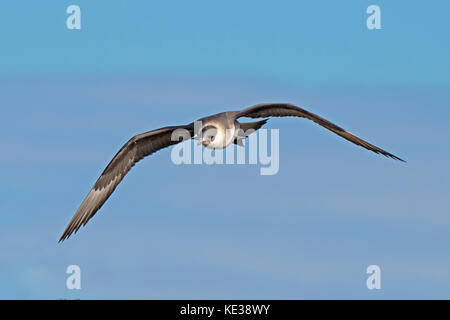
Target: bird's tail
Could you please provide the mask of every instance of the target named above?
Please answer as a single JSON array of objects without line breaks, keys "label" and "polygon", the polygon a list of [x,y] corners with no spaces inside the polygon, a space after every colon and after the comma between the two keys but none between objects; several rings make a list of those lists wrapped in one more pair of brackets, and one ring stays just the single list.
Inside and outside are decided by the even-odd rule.
[{"label": "bird's tail", "polygon": [[242,140],[246,138],[251,134],[262,127],[268,120],[269,119],[265,119],[263,120],[254,122],[240,123],[239,125],[243,135],[240,135],[232,142],[240,146],[243,146]]},{"label": "bird's tail", "polygon": [[244,132],[244,134],[247,130],[252,129],[256,131],[257,130],[261,128],[268,120],[269,119],[265,119],[263,120],[254,122],[240,123],[240,127]]}]

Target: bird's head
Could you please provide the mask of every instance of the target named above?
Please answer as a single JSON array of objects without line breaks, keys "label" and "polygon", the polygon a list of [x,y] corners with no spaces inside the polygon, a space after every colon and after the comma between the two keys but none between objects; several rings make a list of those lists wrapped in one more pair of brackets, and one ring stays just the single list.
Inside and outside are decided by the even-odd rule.
[{"label": "bird's head", "polygon": [[218,131],[216,127],[211,125],[208,125],[202,128],[201,141],[199,141],[203,146],[208,147],[214,147],[214,142],[215,142]]}]

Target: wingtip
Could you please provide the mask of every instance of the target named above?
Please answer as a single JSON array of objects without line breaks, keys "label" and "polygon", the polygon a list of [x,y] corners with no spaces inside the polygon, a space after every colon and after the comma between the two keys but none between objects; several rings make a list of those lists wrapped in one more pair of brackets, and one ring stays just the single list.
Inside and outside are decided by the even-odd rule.
[{"label": "wingtip", "polygon": [[73,232],[73,230],[67,229],[66,229],[60,238],[58,242],[58,243],[62,243],[63,242],[71,236]]},{"label": "wingtip", "polygon": [[65,234],[63,234],[58,241],[58,243],[62,243],[67,237],[67,235]]},{"label": "wingtip", "polygon": [[408,162],[394,155],[390,155],[390,159],[391,158],[395,160],[401,161],[402,162],[406,163]]},{"label": "wingtip", "polygon": [[396,156],[392,155],[386,155],[387,157],[392,159],[395,160],[405,163],[406,163],[408,162]]}]

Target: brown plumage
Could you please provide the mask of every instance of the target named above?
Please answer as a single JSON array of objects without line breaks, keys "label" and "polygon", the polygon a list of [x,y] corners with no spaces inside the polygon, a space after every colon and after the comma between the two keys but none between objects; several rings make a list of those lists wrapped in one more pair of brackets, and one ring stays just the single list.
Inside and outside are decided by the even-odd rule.
[{"label": "brown plumage", "polygon": [[381,154],[388,157],[405,162],[404,160],[384,150],[379,148],[356,136],[348,132],[327,120],[315,114],[294,105],[286,103],[271,103],[269,104],[258,104],[238,112],[235,118],[246,117],[253,118],[276,117],[284,117],[288,116],[305,118],[309,119],[349,141],[355,144],[363,147],[378,154]]},{"label": "brown plumage", "polygon": [[[193,122],[187,125],[166,127],[144,133],[131,138],[119,151],[114,157],[103,172],[79,208],[74,215],[59,241],[63,241],[87,223],[101,207],[135,163],[161,149],[178,143],[192,137],[196,138],[201,136],[195,127]],[[216,139],[201,142],[208,148],[223,148],[232,143],[242,145],[242,140],[266,123],[267,119],[255,122],[245,123],[240,123],[236,120],[242,117],[255,118],[280,117],[292,116],[309,119],[349,141],[376,153],[398,160],[405,161],[398,157],[367,142],[323,118],[299,107],[288,103],[271,103],[267,104],[259,104],[240,111],[224,112],[200,119],[202,127],[215,127]],[[237,133],[239,127],[247,132],[242,136],[236,135],[230,139],[219,141],[218,140],[227,138],[224,132],[231,129]],[[181,140],[172,140],[172,135],[178,128],[185,132]]]},{"label": "brown plumage", "polygon": [[193,123],[186,126],[181,126],[167,127],[140,134],[130,139],[119,151],[114,157],[103,172],[73,217],[60,239],[59,243],[67,238],[74,232],[76,233],[81,226],[86,224],[95,214],[109,197],[123,178],[134,165],[143,158],[150,155],[159,150],[179,142],[171,140],[172,133],[177,129],[186,129],[192,138],[194,128]]}]

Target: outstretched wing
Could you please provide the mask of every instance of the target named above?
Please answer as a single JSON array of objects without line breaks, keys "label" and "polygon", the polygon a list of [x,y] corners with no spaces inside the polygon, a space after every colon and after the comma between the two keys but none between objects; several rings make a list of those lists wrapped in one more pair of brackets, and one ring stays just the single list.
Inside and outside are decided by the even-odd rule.
[{"label": "outstretched wing", "polygon": [[369,143],[366,141],[348,132],[327,120],[315,114],[294,105],[287,103],[269,103],[267,104],[260,104],[249,107],[241,111],[236,112],[235,117],[237,119],[241,117],[257,118],[274,117],[285,117],[290,116],[306,118],[313,121],[349,141],[376,153],[398,160],[405,162],[405,161],[398,157]]},{"label": "outstretched wing", "polygon": [[[150,155],[159,150],[178,143],[193,136],[194,132],[194,127],[192,123],[185,126],[178,126],[166,127],[144,133],[131,138],[119,151],[114,157],[103,172],[75,214],[61,237],[59,241],[60,242],[70,237],[73,232],[77,232],[81,225],[85,225],[95,214],[98,211],[127,173],[138,161],[145,157]],[[173,141],[172,135],[177,129],[182,130],[175,133]]]}]

